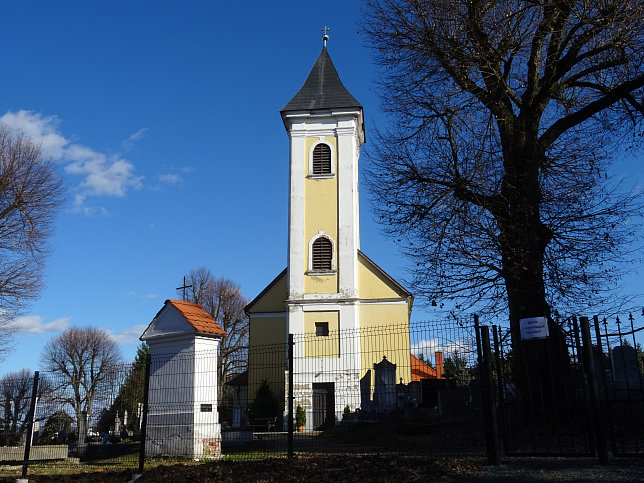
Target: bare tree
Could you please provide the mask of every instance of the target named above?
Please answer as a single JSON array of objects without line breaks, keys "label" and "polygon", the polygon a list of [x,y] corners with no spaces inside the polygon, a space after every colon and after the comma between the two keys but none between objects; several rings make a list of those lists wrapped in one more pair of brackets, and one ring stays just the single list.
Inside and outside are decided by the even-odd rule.
[{"label": "bare tree", "polygon": [[44,260],[47,253],[47,242],[51,234],[58,210],[63,201],[63,191],[61,178],[57,174],[53,164],[44,160],[39,146],[29,139],[13,132],[4,123],[0,128],[0,360],[4,356],[11,343],[14,330],[12,320],[29,301],[37,297],[42,286]]},{"label": "bare tree", "polygon": [[18,443],[27,426],[27,413],[30,405],[33,380],[31,374],[27,369],[8,374],[0,380],[0,396],[2,400],[2,439],[2,444],[12,446]]},{"label": "bare tree", "polygon": [[98,391],[107,390],[113,386],[112,381],[117,375],[115,370],[122,360],[120,349],[112,337],[103,329],[87,327],[80,328],[73,327],[68,329],[59,336],[51,339],[44,347],[41,359],[44,369],[53,373],[52,378],[55,392],[59,400],[69,404],[75,413],[77,423],[82,422],[83,413],[86,413],[85,423],[91,422],[93,407]]},{"label": "bare tree", "polygon": [[[11,446],[19,443],[27,428],[28,422],[27,418],[30,407],[34,380],[32,372],[27,369],[9,373],[0,379],[0,419],[1,425],[0,444]],[[47,381],[41,379],[37,390],[36,397],[39,402],[46,398],[51,389]]]},{"label": "bare tree", "polygon": [[[383,71],[382,101],[392,120],[391,129],[376,136],[375,149],[371,150],[370,184],[379,200],[378,213],[416,263],[415,289],[436,305],[450,299],[461,309],[481,308],[498,313],[508,309],[514,344],[518,344],[520,318],[551,315],[551,306],[565,312],[606,300],[620,273],[619,262],[628,259],[639,229],[635,223],[641,210],[641,198],[606,177],[615,152],[633,149],[642,124],[644,4],[634,0],[546,0],[542,1],[430,0],[368,0],[364,28]],[[558,329],[550,318],[551,331]]]},{"label": "bare tree", "polygon": [[[96,427],[99,433],[109,432],[109,428],[114,424],[115,417],[120,413],[122,417],[126,412],[130,415],[129,423],[125,429],[133,429],[135,425],[136,420],[135,416],[144,399],[144,383],[146,368],[150,354],[149,348],[145,343],[141,343],[138,348],[134,361],[126,372],[128,374],[118,388],[118,393],[109,406],[104,407],[97,418]],[[125,419],[123,422],[125,428]]]},{"label": "bare tree", "polygon": [[[247,366],[248,332],[249,328],[248,319],[244,311],[248,301],[241,293],[240,288],[231,280],[224,278],[215,278],[209,269],[201,267],[186,274],[186,285],[190,285],[186,298],[191,302],[200,304],[223,328],[227,334],[223,339],[219,347],[218,364],[218,393],[221,401],[223,384],[233,375],[243,372]],[[182,292],[178,291],[178,295],[182,295]]]}]

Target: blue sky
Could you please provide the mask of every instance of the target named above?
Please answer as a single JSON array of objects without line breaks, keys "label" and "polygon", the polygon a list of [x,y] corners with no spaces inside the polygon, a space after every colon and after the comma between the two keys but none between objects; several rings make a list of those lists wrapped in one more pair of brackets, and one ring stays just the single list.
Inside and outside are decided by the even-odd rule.
[{"label": "blue sky", "polygon": [[[42,143],[44,152],[58,163],[67,187],[68,200],[59,217],[46,272],[47,289],[21,320],[15,349],[0,366],[0,374],[23,368],[38,369],[41,349],[47,340],[73,324],[106,328],[120,341],[126,359],[133,358],[139,336],[167,298],[174,298],[183,274],[202,265],[239,283],[244,294],[251,299],[286,266],[288,140],[278,111],[300,88],[321,49],[321,26],[330,25],[329,52],[345,86],[364,105],[367,130],[384,123],[375,89],[376,69],[357,26],[362,2],[350,0],[317,2],[276,0],[271,2],[150,1],[66,2],[28,1],[3,3],[0,18],[0,42],[3,54],[0,81],[0,118]],[[392,242],[382,235],[371,214],[369,192],[361,190],[361,249],[398,280],[406,279],[405,262]],[[631,163],[628,173],[644,181],[642,163]],[[418,303],[414,319],[428,318]]]},{"label": "blue sky", "polygon": [[[285,267],[287,233],[288,139],[278,111],[300,88],[321,49],[321,27],[330,26],[329,51],[345,85],[365,107],[368,128],[372,128],[379,103],[374,90],[375,70],[357,28],[361,1],[184,2],[134,1],[90,2],[5,2],[0,20],[0,41],[3,48],[3,73],[0,77],[0,118],[42,142],[44,152],[56,160],[66,181],[68,200],[59,217],[46,270],[46,289],[21,320],[16,348],[0,366],[0,374],[23,367],[36,370],[44,342],[72,324],[107,328],[121,343],[125,357],[132,358],[140,335],[167,298],[174,298],[184,272],[203,266],[238,283],[247,297],[252,298]],[[371,219],[367,190],[362,190],[362,249],[394,276],[401,278],[404,262]]]}]

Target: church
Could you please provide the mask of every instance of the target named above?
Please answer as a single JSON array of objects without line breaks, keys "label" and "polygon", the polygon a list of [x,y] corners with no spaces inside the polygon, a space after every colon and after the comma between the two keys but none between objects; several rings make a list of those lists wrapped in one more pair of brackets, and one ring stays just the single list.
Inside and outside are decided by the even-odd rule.
[{"label": "church", "polygon": [[[375,364],[385,362],[395,369],[395,383],[411,382],[409,328],[413,296],[360,250],[358,168],[360,149],[365,142],[364,114],[362,106],[343,85],[327,50],[325,34],[322,49],[302,87],[280,111],[289,141],[289,198],[287,266],[245,309],[249,319],[248,397],[251,403],[261,382],[265,381],[283,403],[287,389],[286,343],[288,334],[294,334],[294,407],[301,406],[307,413],[306,429],[319,429],[341,418],[344,410],[354,411],[371,403],[378,382],[372,372]],[[386,330],[393,327],[399,331],[393,336]]]}]

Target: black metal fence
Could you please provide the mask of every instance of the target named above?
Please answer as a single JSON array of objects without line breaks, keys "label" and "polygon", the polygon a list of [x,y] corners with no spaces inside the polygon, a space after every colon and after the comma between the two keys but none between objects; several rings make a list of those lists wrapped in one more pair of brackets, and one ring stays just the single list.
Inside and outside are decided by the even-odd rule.
[{"label": "black metal fence", "polygon": [[247,371],[219,380],[216,352],[153,355],[146,366],[118,365],[92,379],[80,374],[18,372],[0,379],[0,461],[26,471],[48,473],[58,466],[85,472],[97,468],[142,471],[144,467],[169,458],[249,458],[310,453],[482,454],[487,446],[488,462],[497,464],[499,446],[509,455],[597,455],[603,463],[611,455],[641,455],[644,451],[644,356],[635,336],[640,330],[632,317],[623,322],[572,318],[560,324],[561,345],[541,340],[512,345],[510,332],[498,327],[479,327],[477,322],[434,322],[292,336],[281,344],[249,347]]},{"label": "black metal fence", "polygon": [[[472,322],[448,321],[325,332],[293,336],[291,352],[287,343],[249,348],[249,371],[232,379],[228,385],[232,395],[224,412],[233,416],[228,420],[222,420],[222,454],[252,454],[258,452],[277,454],[316,452],[384,452],[407,453],[482,451],[481,401],[477,365],[476,338]],[[289,432],[290,420],[295,430]],[[293,406],[289,412],[290,399]]]},{"label": "black metal fence", "polygon": [[145,371],[135,370],[131,364],[114,366],[101,370],[95,367],[92,375],[82,371],[58,372],[37,372],[33,374],[23,371],[5,376],[1,381],[0,412],[2,422],[0,460],[4,464],[23,463],[22,475],[26,477],[27,467],[38,467],[42,471],[59,466],[82,468],[100,467],[124,469],[138,467],[143,407],[143,387]]},{"label": "black metal fence", "polygon": [[626,322],[583,318],[571,318],[560,323],[559,334],[551,334],[548,339],[527,340],[512,344],[510,332],[495,328],[493,352],[494,356],[495,395],[498,402],[498,419],[504,450],[507,455],[595,455],[605,464],[611,456],[644,455],[644,356],[635,336],[640,331],[631,315]]},{"label": "black metal fence", "polygon": [[249,347],[247,371],[218,384],[217,353],[152,354],[147,367],[116,366],[96,377],[91,385],[79,375],[41,372],[36,379],[28,372],[6,382],[0,401],[2,423],[0,459],[5,463],[23,464],[23,476],[28,472],[49,473],[60,467],[81,471],[99,468],[141,471],[145,466],[170,458],[210,459],[215,458],[249,458],[311,452],[452,453],[482,452],[483,444],[480,389],[475,332],[472,322],[448,321],[301,335],[279,344]]},{"label": "black metal fence", "polygon": [[193,459],[216,458],[221,457],[221,426],[219,421],[218,402],[221,389],[218,385],[217,353],[208,351],[183,351],[176,354],[152,354],[151,358],[147,410],[146,438],[142,455],[148,460],[156,458],[189,458]]}]

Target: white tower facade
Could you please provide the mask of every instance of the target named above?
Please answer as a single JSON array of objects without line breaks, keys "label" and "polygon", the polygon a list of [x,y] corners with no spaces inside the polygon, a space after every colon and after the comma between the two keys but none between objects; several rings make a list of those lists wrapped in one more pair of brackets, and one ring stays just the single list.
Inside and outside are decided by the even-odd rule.
[{"label": "white tower facade", "polygon": [[341,337],[342,332],[356,334],[359,329],[359,298],[358,275],[359,231],[358,163],[360,146],[364,143],[363,108],[343,86],[325,47],[320,54],[304,85],[281,112],[290,141],[290,165],[289,232],[286,311],[288,332],[302,340],[295,347],[295,379],[296,400],[313,414],[307,418],[307,426],[316,428],[330,422],[333,413],[337,416],[347,406],[353,408],[359,406],[360,352],[360,337]]}]

